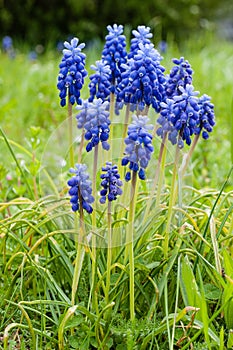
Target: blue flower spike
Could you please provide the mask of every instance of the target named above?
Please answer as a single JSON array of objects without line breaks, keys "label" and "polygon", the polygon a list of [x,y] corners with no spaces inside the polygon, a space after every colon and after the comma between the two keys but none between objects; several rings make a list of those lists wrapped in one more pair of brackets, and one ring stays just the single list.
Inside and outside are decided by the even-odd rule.
[{"label": "blue flower spike", "polygon": [[70,186],[69,193],[71,197],[70,202],[72,206],[72,211],[76,212],[76,211],[80,210],[80,202],[81,200],[82,207],[87,213],[91,214],[93,210],[92,206],[90,205],[94,202],[94,198],[92,195],[91,181],[89,180],[89,176],[87,172],[86,173],[87,166],[83,164],[77,164],[75,165],[76,169],[72,168],[70,169],[70,173],[74,174],[74,176],[68,180],[67,184]]},{"label": "blue flower spike", "polygon": [[137,110],[142,111],[147,106],[151,106],[158,112],[160,109],[160,104],[163,100],[165,91],[164,85],[166,81],[164,74],[165,68],[159,64],[162,58],[157,50],[155,49],[153,44],[148,44],[138,43],[139,48],[133,58],[129,60],[127,65],[123,65],[125,70],[122,74],[122,79],[117,88],[117,102],[119,105],[122,101],[126,104],[130,103],[131,111]]},{"label": "blue flower spike", "polygon": [[73,106],[75,103],[81,104],[80,92],[84,84],[84,79],[87,75],[87,72],[85,68],[85,63],[86,55],[81,51],[85,46],[84,42],[78,45],[80,39],[76,38],[73,38],[70,43],[66,41],[64,42],[63,57],[61,62],[59,66],[60,70],[59,72],[58,79],[57,87],[59,90],[60,104],[63,108],[66,104],[68,95],[69,101]]},{"label": "blue flower spike", "polygon": [[76,117],[78,124],[78,128],[85,128],[85,138],[88,142],[86,147],[86,151],[89,152],[96,146],[101,142],[101,144],[104,150],[109,150],[110,146],[108,142],[110,129],[109,127],[111,123],[109,117],[109,101],[104,101],[100,98],[92,100],[94,102],[89,102],[85,100],[82,102],[81,106],[77,106],[76,109],[80,110],[80,112]]},{"label": "blue flower spike", "polygon": [[202,136],[205,140],[209,138],[209,133],[213,131],[213,128],[215,124],[214,104],[210,103],[211,98],[207,95],[205,94],[199,98],[198,104],[200,108],[199,113],[199,124],[195,130],[195,134],[200,134],[201,130],[202,132]]},{"label": "blue flower spike", "polygon": [[193,71],[188,61],[183,58],[185,57],[181,57],[180,59],[175,58],[172,60],[175,65],[172,68],[168,77],[167,76],[166,89],[166,95],[169,99],[170,98],[178,94],[180,96],[181,92],[179,88],[181,86],[185,88],[187,84],[191,85],[192,83],[192,77]]},{"label": "blue flower spike", "polygon": [[151,158],[151,155],[154,150],[152,143],[152,136],[149,132],[149,130],[153,129],[153,125],[149,124],[148,126],[149,117],[140,115],[139,116],[133,115],[133,122],[129,125],[128,130],[128,135],[125,140],[126,147],[125,150],[125,155],[122,160],[122,165],[127,166],[128,164],[129,170],[124,177],[126,181],[131,181],[131,172],[133,171],[137,172],[140,179],[145,181],[145,170],[147,167]]},{"label": "blue flower spike", "polygon": [[115,87],[121,79],[121,72],[123,71],[122,64],[126,63],[127,59],[126,44],[126,38],[123,34],[123,26],[115,24],[113,26],[109,25],[107,26],[108,34],[105,38],[106,40],[102,54],[102,60],[107,62],[110,67],[111,73],[110,80],[111,88],[111,92],[114,93],[115,91]]},{"label": "blue flower spike", "polygon": [[160,115],[157,121],[161,126],[158,128],[157,133],[158,136],[163,137],[164,133],[168,133],[168,138],[173,145],[178,143],[179,148],[184,148],[184,140],[188,146],[191,144],[191,136],[195,133],[197,133],[197,128],[200,123],[199,121],[200,115],[200,109],[199,100],[196,96],[200,93],[194,90],[192,85],[187,84],[185,88],[181,86],[179,87],[180,95],[173,96],[173,99],[167,99],[166,102],[161,103],[161,108]]},{"label": "blue flower spike", "polygon": [[88,100],[93,103],[94,98],[100,98],[104,101],[108,99],[110,95],[111,82],[111,71],[110,67],[107,63],[106,61],[96,61],[96,65],[91,65],[90,68],[96,72],[90,76],[90,80],[89,87],[90,96]]},{"label": "blue flower spike", "polygon": [[106,166],[102,167],[103,174],[102,172],[101,177],[102,180],[101,183],[102,189],[100,192],[100,203],[103,204],[108,200],[110,202],[116,200],[118,196],[122,194],[122,188],[121,190],[122,182],[120,179],[120,174],[119,176],[117,165],[114,165],[110,162],[106,162]]}]

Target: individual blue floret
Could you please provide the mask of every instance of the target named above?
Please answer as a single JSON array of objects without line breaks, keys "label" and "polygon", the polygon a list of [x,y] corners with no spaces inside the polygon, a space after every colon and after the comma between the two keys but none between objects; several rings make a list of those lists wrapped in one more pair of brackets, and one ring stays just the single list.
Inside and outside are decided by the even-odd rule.
[{"label": "individual blue floret", "polygon": [[92,213],[93,209],[91,205],[94,201],[94,197],[92,195],[91,181],[89,180],[89,176],[86,171],[87,167],[86,165],[81,164],[77,164],[75,165],[76,169],[72,168],[70,169],[70,173],[74,174],[74,176],[70,179],[69,179],[67,183],[70,187],[69,191],[69,195],[71,196],[70,202],[72,206],[72,210],[75,212],[79,210],[80,208],[80,203],[81,201],[82,208],[86,210],[89,214]]},{"label": "individual blue floret", "polygon": [[121,80],[122,64],[126,63],[127,59],[126,44],[126,38],[123,34],[123,26],[115,24],[112,26],[108,25],[107,28],[109,32],[105,37],[106,41],[102,53],[102,60],[107,62],[110,67],[111,71],[110,81],[111,85],[111,92],[114,93],[115,91],[115,87],[119,82]]},{"label": "individual blue floret", "polygon": [[153,129],[153,125],[147,125],[149,118],[145,116],[138,115],[140,116],[132,115],[133,121],[128,128],[128,135],[125,140],[126,147],[124,153],[125,155],[122,160],[122,165],[124,166],[128,165],[130,171],[127,172],[125,178],[128,182],[131,178],[131,171],[137,172],[140,179],[145,180],[145,170],[150,162],[152,151],[153,153],[152,136],[148,130]]},{"label": "individual blue floret", "polygon": [[103,172],[100,177],[101,177],[102,181],[101,180],[101,185],[103,188],[100,192],[101,197],[100,199],[100,203],[103,204],[107,201],[106,200],[110,201],[110,202],[117,199],[117,196],[122,194],[122,190],[120,187],[122,186],[122,182],[120,179],[120,174],[119,176],[117,165],[112,165],[112,163],[110,162],[106,162],[106,166],[102,167]]},{"label": "individual blue floret", "polygon": [[69,101],[72,105],[76,102],[77,104],[81,104],[80,91],[82,89],[84,82],[84,78],[87,76],[87,72],[85,68],[85,63],[86,55],[81,51],[85,46],[84,42],[78,45],[79,39],[73,38],[70,43],[66,41],[64,42],[63,57],[61,62],[59,66],[60,68],[58,79],[57,87],[60,91],[59,97],[61,98],[60,104],[62,107],[66,105],[66,100],[68,95]]},{"label": "individual blue floret", "polygon": [[111,82],[110,84],[111,76],[111,71],[110,67],[107,63],[106,61],[96,61],[96,65],[91,65],[90,67],[91,69],[96,71],[96,73],[92,74],[90,77],[89,90],[90,94],[89,101],[91,102],[93,101],[95,97],[100,98],[104,101],[108,99],[109,99],[110,94]]}]

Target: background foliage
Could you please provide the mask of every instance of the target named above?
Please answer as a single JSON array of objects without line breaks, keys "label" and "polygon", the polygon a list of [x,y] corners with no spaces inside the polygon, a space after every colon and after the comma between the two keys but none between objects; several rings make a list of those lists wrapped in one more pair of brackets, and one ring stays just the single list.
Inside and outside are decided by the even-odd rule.
[{"label": "background foliage", "polygon": [[104,29],[107,25],[116,22],[133,28],[140,24],[149,25],[156,33],[161,32],[161,39],[167,39],[167,35],[171,35],[178,41],[182,40],[198,29],[209,29],[219,14],[223,15],[226,7],[228,12],[232,2],[228,0],[221,1],[215,0],[148,0],[146,1],[134,0],[123,1],[119,0],[114,0],[114,12],[113,9],[113,1],[109,0],[99,1],[101,0],[50,0],[49,2],[45,0],[8,0],[6,1],[0,0],[0,31],[3,35],[10,35],[21,40],[25,40],[30,43],[40,43],[44,44],[48,41],[54,41],[63,40],[65,36],[77,34],[80,39],[84,41],[90,40],[97,36],[102,38],[105,34]]}]

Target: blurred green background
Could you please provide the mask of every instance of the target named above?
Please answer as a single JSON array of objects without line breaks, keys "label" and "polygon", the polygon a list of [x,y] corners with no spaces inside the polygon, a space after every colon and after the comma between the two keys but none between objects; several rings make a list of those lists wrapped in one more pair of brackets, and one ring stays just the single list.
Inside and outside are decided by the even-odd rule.
[{"label": "blurred green background", "polygon": [[106,25],[115,23],[122,24],[130,30],[135,27],[142,24],[150,26],[154,34],[161,40],[174,40],[178,43],[201,30],[216,31],[220,31],[226,36],[233,38],[233,26],[232,22],[233,14],[233,0],[227,0],[125,0],[117,0],[113,1],[109,0],[38,0],[0,0],[0,30],[1,36],[9,35],[14,39],[32,44],[41,44],[45,45],[49,42],[55,43],[65,39],[71,35],[76,35],[83,41],[88,42],[95,38],[103,39],[106,32]]}]

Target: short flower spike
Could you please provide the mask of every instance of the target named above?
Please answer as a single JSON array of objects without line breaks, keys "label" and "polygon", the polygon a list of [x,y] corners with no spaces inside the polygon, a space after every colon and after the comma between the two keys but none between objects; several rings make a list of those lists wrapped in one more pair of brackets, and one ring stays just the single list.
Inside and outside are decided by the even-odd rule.
[{"label": "short flower spike", "polygon": [[93,209],[91,205],[90,204],[94,202],[94,198],[92,195],[91,181],[89,180],[89,176],[86,171],[87,168],[86,165],[81,164],[77,164],[75,165],[76,169],[71,168],[69,172],[75,175],[72,178],[68,180],[67,184],[70,186],[69,193],[71,197],[70,202],[72,206],[72,210],[75,212],[79,210],[80,208],[80,201],[81,201],[82,206],[89,214],[92,213]]},{"label": "short flower spike", "polygon": [[90,94],[89,101],[93,102],[94,98],[100,98],[104,101],[105,101],[109,98],[110,94],[111,82],[110,84],[111,76],[111,71],[110,67],[107,63],[106,61],[96,61],[96,65],[91,65],[90,68],[96,72],[90,76],[89,90]]},{"label": "short flower spike", "polygon": [[128,128],[128,135],[125,140],[126,147],[125,150],[125,155],[121,162],[123,166],[129,165],[129,172],[126,173],[125,180],[128,181],[131,179],[131,171],[137,172],[140,179],[145,180],[145,170],[147,167],[151,158],[151,155],[153,151],[152,140],[152,135],[147,131],[154,127],[151,125],[146,125],[149,119],[148,117],[139,115],[140,116],[132,115],[133,121]]},{"label": "short flower spike", "polygon": [[112,165],[112,163],[107,161],[106,166],[102,167],[103,174],[102,172],[101,177],[101,185],[103,188],[100,192],[101,197],[100,199],[100,203],[103,204],[107,201],[106,200],[110,201],[110,202],[117,199],[117,196],[122,194],[122,191],[120,187],[122,186],[122,182],[120,179],[120,174],[119,176],[117,165]]}]

